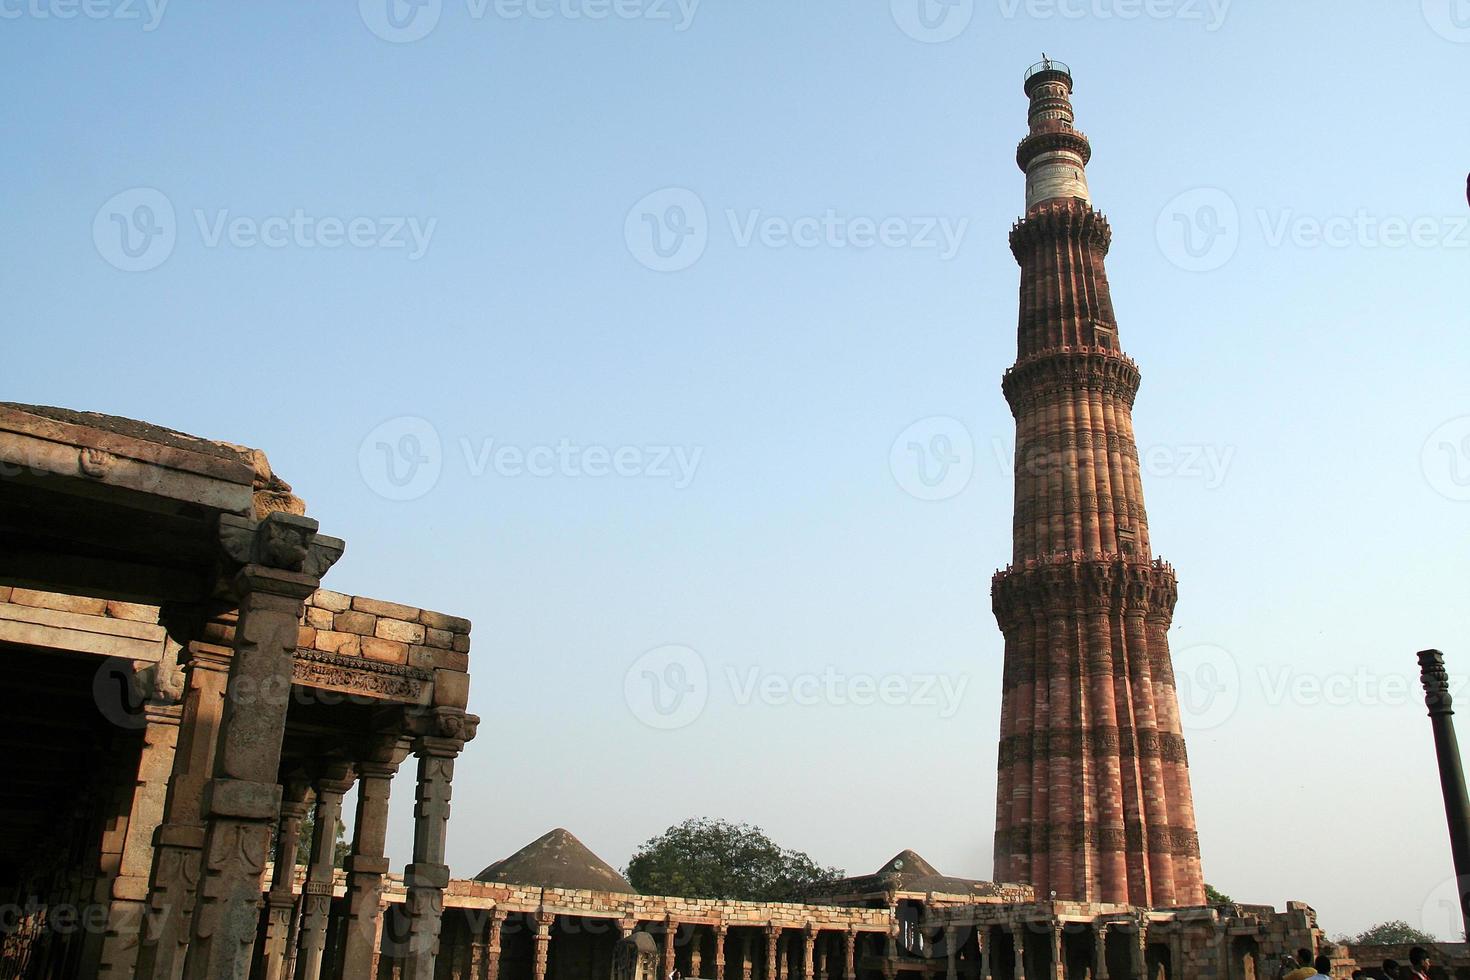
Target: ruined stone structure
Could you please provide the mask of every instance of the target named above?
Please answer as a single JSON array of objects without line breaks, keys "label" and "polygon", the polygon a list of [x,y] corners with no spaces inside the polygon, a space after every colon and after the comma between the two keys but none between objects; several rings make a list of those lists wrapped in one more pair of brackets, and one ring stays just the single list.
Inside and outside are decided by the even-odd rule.
[{"label": "ruined stone structure", "polygon": [[[320,579],[343,552],[344,542],[324,535],[260,453],[127,419],[58,409],[0,403],[0,656],[5,657],[9,723],[0,734],[8,790],[0,814],[0,977],[199,978],[374,976],[382,962],[404,977],[434,977],[443,895],[449,880],[444,848],[454,761],[479,721],[467,713],[469,622],[457,617],[320,589]],[[417,757],[414,858],[387,897],[384,842],[390,781],[409,754]],[[334,900],[333,833],[343,796],[358,783],[356,828],[340,900]],[[273,873],[294,866],[299,828],[311,807],[318,827],[304,880]],[[392,905],[397,933],[384,936],[384,910]]]},{"label": "ruined stone structure", "polygon": [[1039,893],[1061,899],[1155,908],[1203,905],[1204,891],[1189,774],[1167,637],[1177,593],[1174,569],[1153,557],[1131,414],[1140,379],[1138,366],[1122,352],[1104,264],[1112,235],[1106,218],[1092,209],[1085,174],[1091,144],[1073,125],[1072,76],[1066,66],[1046,60],[1027,73],[1031,133],[1020,144],[1017,160],[1027,176],[1027,212],[1009,237],[1021,274],[1018,358],[1002,384],[1017,425],[1012,563],[993,582],[993,607],[1005,640],[995,846],[996,877],[1033,883]]}]

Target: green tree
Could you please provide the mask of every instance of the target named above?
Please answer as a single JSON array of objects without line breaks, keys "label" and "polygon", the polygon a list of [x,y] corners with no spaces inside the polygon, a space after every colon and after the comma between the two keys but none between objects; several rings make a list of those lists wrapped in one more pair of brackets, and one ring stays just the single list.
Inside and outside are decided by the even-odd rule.
[{"label": "green tree", "polygon": [[1374,925],[1356,935],[1346,935],[1339,937],[1339,942],[1354,945],[1430,944],[1436,941],[1434,937],[1402,920],[1392,920]]},{"label": "green tree", "polygon": [[643,894],[675,895],[698,898],[768,902],[789,901],[814,886],[840,879],[845,873],[839,868],[820,866],[805,853],[778,847],[762,830],[751,825],[706,818],[690,818],[638,846],[625,871],[625,878]]},{"label": "green tree", "polygon": [[[315,824],[315,811],[313,807],[307,814],[300,827],[296,860],[297,865],[309,865]],[[333,851],[333,866],[342,869],[351,850],[345,836],[345,823],[338,818]]]},{"label": "green tree", "polygon": [[1214,905],[1234,904],[1234,900],[1229,896],[1220,891],[1210,884],[1206,882],[1205,889],[1207,904]]}]

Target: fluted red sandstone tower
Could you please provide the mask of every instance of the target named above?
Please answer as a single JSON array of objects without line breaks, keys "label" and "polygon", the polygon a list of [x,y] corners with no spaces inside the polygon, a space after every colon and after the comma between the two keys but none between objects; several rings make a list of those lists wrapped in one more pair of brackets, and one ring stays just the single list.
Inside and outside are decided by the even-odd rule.
[{"label": "fluted red sandstone tower", "polygon": [[1072,77],[1065,65],[1046,61],[1027,72],[1030,132],[1018,149],[1018,163],[1027,175],[1026,217],[1013,227],[1009,242],[1022,271],[1017,362],[1005,375],[1003,389],[1017,423],[1013,565],[993,580],[993,607],[1005,640],[995,855],[997,880],[1033,882],[1041,897],[1162,907],[1205,903],[1189,774],[1167,637],[1177,593],[1173,568],[1152,556],[1131,412],[1141,378],[1136,364],[1122,353],[1104,265],[1112,234],[1105,218],[1092,209],[1084,170],[1092,152],[1087,138],[1073,128]]}]

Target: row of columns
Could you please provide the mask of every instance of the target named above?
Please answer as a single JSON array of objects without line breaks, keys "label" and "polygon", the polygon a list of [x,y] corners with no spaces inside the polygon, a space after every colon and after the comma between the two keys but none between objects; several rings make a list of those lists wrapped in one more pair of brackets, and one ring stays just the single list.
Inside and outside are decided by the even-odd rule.
[{"label": "row of columns", "polygon": [[[386,830],[390,781],[410,750],[419,758],[413,859],[406,869],[408,938],[403,975],[411,980],[432,980],[448,869],[444,859],[454,759],[473,735],[477,719],[456,707],[396,709],[392,724],[304,779],[278,783],[293,663],[304,602],[343,549],[341,541],[318,535],[315,520],[273,513],[259,522],[227,515],[220,520],[220,540],[226,563],[235,569],[226,600],[236,608],[200,622],[197,611],[164,610],[163,621],[172,635],[183,639],[184,685],[161,820],[153,836],[146,902],[135,928],[110,929],[97,976],[110,980],[247,980],[258,955],[259,975],[274,979],[318,980],[326,968],[335,836],[344,795],[354,782],[359,784],[357,818],[348,870],[348,899],[341,976],[374,977],[381,943]],[[298,834],[307,813],[306,791],[314,791],[315,834],[300,906],[292,893]],[[269,894],[261,896],[267,857],[276,860]]]},{"label": "row of columns", "polygon": [[[1129,971],[1121,976],[1116,976],[1107,958],[1107,938],[1114,924],[1104,922],[1091,925],[1094,943],[1090,975],[1096,980],[1143,980],[1146,974],[1147,933],[1143,928],[1131,927],[1126,931],[1136,939],[1129,946]],[[974,928],[981,962],[979,975],[982,980],[994,980],[995,970],[992,944],[989,937],[989,927],[979,924],[965,927],[948,923],[944,927],[946,942],[946,980],[959,980],[958,964],[959,936],[961,928]],[[1015,963],[1014,976],[1019,980],[1034,980],[1028,975],[1026,962],[1028,936],[1036,939],[1040,935],[1034,923],[1013,923],[1002,927],[1011,934]],[[1064,927],[1060,920],[1052,920],[1049,924],[1047,939],[1050,953],[1046,980],[1065,980],[1066,970]]]},{"label": "row of columns", "polygon": [[[842,965],[840,973],[832,973],[827,948],[819,944],[820,929],[812,923],[800,929],[803,941],[801,968],[797,975],[805,980],[857,980],[857,931],[849,929],[842,932]],[[509,913],[502,909],[493,909],[487,915],[482,931],[471,939],[469,962],[470,974],[463,980],[499,980],[503,927]],[[771,980],[790,977],[785,934],[790,928],[771,923],[763,927],[765,942],[765,977]],[[555,914],[544,909],[530,915],[534,925],[533,980],[546,980]],[[715,923],[709,927],[713,934],[713,980],[727,980],[729,923]],[[677,937],[681,923],[669,919],[661,925],[661,977],[668,977],[676,967]],[[755,963],[748,934],[743,939],[739,956],[741,980],[752,980]],[[689,959],[691,975],[698,976],[704,965],[703,938],[696,935]],[[640,927],[639,919],[622,919],[617,922],[622,939],[630,936]]]}]

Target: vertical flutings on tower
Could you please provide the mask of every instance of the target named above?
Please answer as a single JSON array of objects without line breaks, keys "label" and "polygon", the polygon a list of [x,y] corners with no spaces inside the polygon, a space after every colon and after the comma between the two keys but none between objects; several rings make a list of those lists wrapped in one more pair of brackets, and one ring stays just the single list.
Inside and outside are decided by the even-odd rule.
[{"label": "vertical flutings on tower", "polygon": [[1026,215],[1011,231],[1010,245],[1021,270],[1017,363],[1006,373],[1002,387],[1017,424],[1012,565],[993,579],[993,607],[1005,640],[994,872],[997,880],[1032,882],[1041,897],[1162,907],[1205,903],[1189,773],[1167,636],[1177,595],[1174,571],[1152,554],[1131,412],[1141,379],[1136,364],[1122,353],[1104,263],[1112,235],[1105,217],[1092,209],[1086,174],[1091,144],[1074,126],[1072,75],[1066,65],[1046,60],[1026,74],[1030,130],[1016,157],[1026,176]]}]

